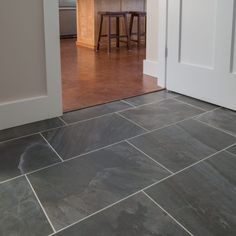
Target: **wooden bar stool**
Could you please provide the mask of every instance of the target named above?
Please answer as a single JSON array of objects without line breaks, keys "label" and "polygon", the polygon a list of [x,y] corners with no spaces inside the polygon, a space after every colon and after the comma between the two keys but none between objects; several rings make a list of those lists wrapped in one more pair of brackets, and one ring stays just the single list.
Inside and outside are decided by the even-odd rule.
[{"label": "wooden bar stool", "polygon": [[[101,38],[103,37],[107,37],[108,41],[108,51],[110,54],[112,45],[112,39],[115,38],[116,40],[116,46],[118,47],[120,46],[120,42],[125,42],[127,45],[128,50],[129,48],[129,43],[130,41],[128,25],[128,12],[111,12],[105,11],[107,12],[102,11],[104,12],[98,12],[98,13],[100,16],[100,24],[98,36],[97,45],[96,50],[99,51],[100,47]],[[106,34],[102,34],[103,24],[104,18],[107,18],[108,20],[108,33]],[[120,20],[123,19],[124,21],[124,23],[125,35],[120,35]],[[112,33],[112,19],[116,19],[116,34]],[[121,38],[127,38],[127,40],[126,41],[122,41]]]},{"label": "wooden bar stool", "polygon": [[[146,44],[146,35],[147,21],[147,17],[146,12],[138,11],[133,11],[129,12],[131,14],[130,25],[130,40],[136,42],[137,42],[138,46],[139,47],[141,43],[141,37],[144,36],[145,40],[145,46]],[[137,32],[135,33],[133,33],[133,29],[134,21],[135,18],[137,18]],[[145,23],[145,27],[144,32],[142,32],[141,19],[144,18]],[[132,39],[132,36],[135,35],[137,36],[137,39]]]}]

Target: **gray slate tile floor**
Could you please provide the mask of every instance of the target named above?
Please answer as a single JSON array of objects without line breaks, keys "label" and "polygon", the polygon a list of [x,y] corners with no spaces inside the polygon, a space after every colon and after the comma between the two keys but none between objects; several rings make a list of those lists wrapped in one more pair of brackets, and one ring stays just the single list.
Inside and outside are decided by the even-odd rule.
[{"label": "gray slate tile floor", "polygon": [[159,92],[94,107],[65,114],[62,118],[66,123],[58,118],[0,131],[0,235],[39,236],[53,235],[86,236],[120,236],[201,235],[236,235],[236,112],[232,111],[177,94],[162,91]]}]

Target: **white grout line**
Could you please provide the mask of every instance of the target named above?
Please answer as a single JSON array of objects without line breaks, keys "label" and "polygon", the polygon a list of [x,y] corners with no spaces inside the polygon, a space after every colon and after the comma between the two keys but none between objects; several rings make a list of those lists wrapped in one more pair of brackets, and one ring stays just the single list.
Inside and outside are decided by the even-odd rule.
[{"label": "white grout line", "polygon": [[[123,201],[139,193],[144,191],[149,188],[158,184],[180,173],[202,162],[223,151],[235,145],[236,144],[233,144],[221,150],[199,161],[187,167],[164,178],[155,182],[132,194],[110,205],[88,216],[78,221],[77,221],[70,225],[58,231],[59,232],[72,226],[100,212]],[[25,174],[24,176],[27,178],[28,182],[29,182],[27,175]],[[17,176],[19,177],[12,178],[15,179],[21,177],[23,176]],[[53,165],[62,164],[62,162],[61,162]],[[5,181],[3,182],[6,182],[11,181],[9,180]],[[111,146],[115,144],[112,144],[108,146]],[[123,142],[125,141],[120,141],[120,143]],[[46,167],[44,169],[48,168],[50,167]],[[65,160],[65,162],[67,161],[69,160]],[[33,172],[37,172],[37,169],[36,171]],[[54,232],[53,234],[50,235],[54,235]],[[84,155],[86,154],[81,154]],[[28,174],[30,174],[29,172]]]},{"label": "white grout line", "polygon": [[234,156],[236,156],[236,154],[229,152],[231,151],[226,150],[224,151]]},{"label": "white grout line", "polygon": [[41,208],[44,213],[44,214],[48,221],[50,225],[54,232],[55,233],[56,231],[45,210],[36,193],[31,183],[26,175],[25,176],[26,180],[27,180],[29,185],[30,185],[31,190],[33,191],[34,195],[36,198]]},{"label": "white grout line", "polygon": [[[103,147],[78,155],[64,160],[60,157],[59,156],[60,160],[63,160],[63,162],[60,162],[49,165],[33,171],[27,173],[28,175],[34,173],[51,167],[54,166],[61,164],[64,162],[66,162],[77,158],[82,157],[86,155],[97,151],[102,150],[126,141],[126,142],[130,142],[128,141],[138,137],[151,133],[177,124],[187,120],[192,119],[195,117],[197,117],[200,115],[195,115],[197,116],[190,117],[183,120],[179,121],[175,123],[170,124],[160,128],[152,130],[142,134],[137,135],[133,137],[119,141]],[[22,175],[9,179],[5,180],[1,182],[0,183],[1,184],[17,178],[23,176],[23,173]],[[48,143],[48,142],[41,133],[35,133],[43,137],[46,142]],[[202,113],[205,114],[211,111],[206,111],[208,112]],[[4,142],[11,141],[9,140],[8,140]],[[52,146],[49,143],[50,147]],[[32,135],[29,135],[26,137],[30,136]],[[58,156],[57,152],[56,153]]]},{"label": "white grout line", "polygon": [[145,155],[146,157],[150,159],[154,162],[160,166],[168,172],[172,174],[175,174],[173,172],[160,163],[151,157],[140,149],[133,144],[127,140],[125,140],[127,143],[138,151]]},{"label": "white grout line", "polygon": [[129,101],[123,100],[119,100],[122,101],[124,103],[125,103],[131,106],[132,107],[137,107],[133,104],[128,102]]},{"label": "white grout line", "polygon": [[134,121],[124,116],[117,112],[118,113],[114,113],[126,120],[132,123],[140,128],[141,128],[147,132],[151,131],[143,127]]},{"label": "white grout line", "polygon": [[166,98],[162,98],[155,100],[154,101],[139,105],[135,105],[134,107],[127,108],[123,110],[119,111],[116,112],[122,112],[128,110],[133,110],[139,108],[141,108],[145,106],[151,105],[153,104],[162,102],[166,100],[171,100],[175,98],[175,96],[172,97],[172,94],[171,96]]},{"label": "white grout line", "polygon": [[125,140],[123,140],[118,142],[117,142],[106,146],[101,148],[96,149],[82,154],[76,156],[63,160],[63,162],[59,162],[55,163],[52,164],[41,168],[27,173],[27,175],[28,175],[38,172],[42,170],[47,169],[54,166],[60,165],[66,162],[79,158],[92,153],[94,152],[108,148],[123,142],[125,142]]},{"label": "white grout line", "polygon": [[61,117],[57,117],[65,124],[63,125],[68,126],[68,123]]},{"label": "white grout line", "polygon": [[[179,171],[174,173],[175,174],[170,174],[170,175],[149,185],[138,191],[112,204],[111,204],[104,208],[88,216],[65,227],[58,231],[59,232],[60,232],[66,229],[91,217],[92,216],[96,215],[96,214],[101,212],[123,201],[141,192],[143,192],[149,188],[159,184],[159,183],[163,182],[168,179],[171,178],[176,175],[200,163],[205,161],[206,160],[219,153],[235,145],[234,143],[233,145],[231,145],[222,150],[215,153],[193,164]],[[55,234],[50,234],[53,235]]]},{"label": "white grout line", "polygon": [[0,141],[0,144],[3,143],[17,140],[25,138],[36,135],[40,135],[40,132],[46,132],[60,128],[65,127],[66,127],[66,125],[62,125],[64,126],[61,126],[49,129],[44,130],[37,132],[32,133],[25,135],[9,139],[2,141]]},{"label": "white grout line", "polygon": [[164,181],[164,180],[169,179],[169,178],[174,176],[178,174],[183,172],[184,171],[189,169],[194,166],[203,162],[220,153],[231,147],[235,145],[236,144],[233,144],[225,148],[210,155],[190,165],[180,170],[169,176],[168,176],[165,178],[159,181],[155,184],[155,183],[150,186],[144,188],[143,190],[145,190]]},{"label": "white grout line", "polygon": [[[133,106],[120,110],[111,112],[98,116],[93,117],[86,119],[81,120],[73,122],[67,124],[67,126],[75,125],[76,124],[81,123],[95,119],[107,116],[114,114],[115,114],[129,110],[131,110],[142,107],[144,106],[153,104],[161,102],[165,100],[169,100],[175,97],[170,97],[168,98],[164,98],[160,100],[156,100],[152,102],[143,104],[141,105],[137,105],[137,106],[130,104],[128,105],[132,105]],[[118,100],[123,102],[125,101],[123,100]],[[42,131],[40,132],[44,132],[46,131]],[[126,103],[129,104],[126,102],[124,103]],[[85,107],[84,109],[86,109]],[[63,125],[62,127],[64,127]],[[60,128],[59,126],[58,128]]]},{"label": "white grout line", "polygon": [[63,158],[61,158],[61,157],[57,152],[48,141],[40,132],[41,137],[46,141],[46,142],[49,146],[55,153],[62,162],[64,162]]},{"label": "white grout line", "polygon": [[[76,124],[85,122],[91,120],[98,118],[105,117],[103,116],[108,116],[114,114],[115,114],[129,110],[133,110],[147,105],[150,105],[161,102],[165,100],[170,100],[176,97],[177,96],[172,96],[174,97],[165,98],[158,100],[153,101],[149,103],[147,103],[140,105],[134,106],[136,105],[132,105],[132,107],[130,107],[120,110],[107,113],[103,115],[97,116],[82,120],[73,122],[72,123],[68,123],[68,126],[74,125]],[[123,100],[118,100],[123,102],[125,101]],[[42,131],[40,132],[45,132],[43,131]],[[128,104],[127,101],[126,103]],[[131,105],[130,103],[129,105]],[[62,127],[64,127],[63,125]],[[58,128],[60,128],[59,126]]]},{"label": "white grout line", "polygon": [[[39,172],[40,171],[47,169],[54,166],[60,165],[66,162],[79,158],[94,152],[108,148],[121,143],[125,143],[125,140],[123,140],[118,142],[117,142],[106,146],[101,148],[96,149],[82,154],[75,156],[71,158],[66,159],[62,161],[48,165],[44,167],[31,171],[24,174],[22,174],[18,176],[5,180],[1,182],[0,183],[1,184],[5,183],[10,181],[21,177],[25,175],[28,175]],[[61,158],[60,159],[61,161]]]},{"label": "white grout line", "polygon": [[[182,120],[172,123],[169,124],[162,127],[156,129],[150,130],[147,132],[146,133],[137,135],[133,137],[127,139],[127,140],[131,140],[138,137],[151,133],[156,131],[161,130],[165,128],[167,128],[174,125],[178,125],[178,124],[183,122],[189,120],[193,119],[199,121],[196,118],[202,115],[204,115],[212,111],[214,110],[212,110],[210,111],[206,111],[200,114],[195,115],[190,117],[188,117]],[[213,109],[216,110],[220,108],[215,108],[217,109]]]},{"label": "white grout line", "polygon": [[205,125],[215,129],[222,132],[232,136],[235,137],[236,137],[236,134],[230,133],[230,132],[223,129],[217,127],[213,125],[198,119],[199,118],[195,118],[193,119]]},{"label": "white grout line", "polygon": [[[194,117],[198,117],[200,115],[196,115],[196,116],[186,118],[186,119],[179,121],[175,123],[172,123],[163,127],[149,131],[145,133],[137,135],[133,137],[119,141],[103,147],[78,155],[64,160],[61,158],[59,159],[64,161],[62,162],[60,162],[49,165],[33,171],[27,173],[28,175],[45,169],[55,166],[74,159],[85,156],[86,155],[97,151],[105,149],[112,146],[126,141],[126,142],[135,138],[151,133],[177,124],[187,120],[194,119]],[[5,180],[1,182],[0,183],[1,184],[12,180],[23,176],[24,174],[21,175],[10,179]],[[44,136],[40,133],[34,133],[40,135],[45,139]],[[210,112],[212,111],[207,111],[203,113],[201,114],[205,114]],[[226,149],[231,147],[232,146],[236,145],[235,144],[228,147]],[[12,140],[7,140],[3,142],[7,142]],[[217,108],[213,110],[220,109],[218,108]],[[26,137],[30,136],[32,135],[29,135]],[[224,148],[222,151],[225,150]]]},{"label": "white grout line", "polygon": [[[108,116],[114,114],[118,114],[118,112],[124,112],[124,111],[136,109],[144,106],[153,104],[161,102],[165,100],[169,100],[174,99],[174,98],[179,96],[170,95],[173,97],[165,98],[164,98],[160,100],[156,100],[152,102],[139,105],[131,107],[114,112],[112,112],[99,116],[94,117],[87,119],[82,120],[70,123],[65,122],[61,117],[56,117],[58,118],[62,121],[64,125],[56,127],[43,130],[25,135],[14,138],[9,139],[2,141],[0,141],[0,143],[2,143],[19,139],[27,137],[38,134],[51,131],[62,128],[69,126],[76,125],[74,124],[81,123],[98,118],[105,117],[103,116]],[[124,100],[119,100],[122,101]],[[212,109],[211,111],[213,111]],[[209,112],[208,110],[207,112]]]},{"label": "white grout line", "polygon": [[0,185],[14,180],[24,176],[24,174],[22,174],[21,175],[8,179],[5,180],[1,182],[0,181]]},{"label": "white grout line", "polygon": [[[190,168],[200,163],[205,161],[206,160],[219,153],[235,145],[234,143],[233,145],[231,145],[222,150],[215,153],[193,164],[185,168],[158,181],[145,187],[142,189],[124,198],[112,204],[111,204],[104,208],[80,220],[73,223],[58,231],[59,232],[63,231],[64,230],[89,218],[92,216],[96,215],[96,214],[101,212],[123,201],[141,192],[143,192],[147,189],[160,183],[163,182],[168,179]],[[55,234],[50,234],[53,235]]]},{"label": "white grout line", "polygon": [[68,126],[70,126],[82,123],[96,119],[102,118],[103,117],[110,116],[114,114],[114,112],[109,112],[111,113],[107,113],[99,116],[93,117],[86,119],[82,120],[69,123],[68,122]]},{"label": "white grout line", "polygon": [[193,236],[193,234],[188,230],[179,222],[168,212],[161,206],[151,197],[145,192],[143,191],[141,192],[149,199],[158,207],[163,211],[177,224],[183,229],[190,235]]},{"label": "white grout line", "polygon": [[124,201],[141,192],[141,190],[140,190],[136,192],[124,198],[123,198],[120,200],[101,209],[98,211],[94,212],[94,213],[83,218],[63,228],[56,232],[49,235],[49,236],[54,235],[56,234],[54,233],[58,233],[67,229],[79,223],[80,223],[85,220],[101,212],[102,212],[107,209],[110,208],[115,205],[119,204],[119,203]]},{"label": "white grout line", "polygon": [[18,137],[13,138],[2,141],[0,141],[0,144],[8,142],[13,141],[20,139],[25,138],[36,135],[37,135],[41,134],[38,132],[37,133],[33,133],[31,134],[25,135]]},{"label": "white grout line", "polygon": [[207,110],[192,104],[185,102],[181,100],[178,100],[178,98],[174,98],[172,99],[183,104],[185,104],[197,109],[199,109],[203,111],[209,111]]}]

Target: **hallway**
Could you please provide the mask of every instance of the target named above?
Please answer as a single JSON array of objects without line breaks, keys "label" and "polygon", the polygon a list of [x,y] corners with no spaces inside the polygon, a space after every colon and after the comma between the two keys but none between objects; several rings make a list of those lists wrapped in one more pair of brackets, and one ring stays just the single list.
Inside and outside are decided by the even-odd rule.
[{"label": "hallway", "polygon": [[236,159],[236,113],[214,105],[166,91],[162,91],[68,113],[61,117],[0,131],[0,207],[2,214],[0,221],[0,235],[8,235],[21,232],[19,235],[42,236],[46,235],[73,236],[81,235],[86,236],[117,236],[200,235],[235,235],[236,229],[234,218],[236,214],[236,177],[235,173]]},{"label": "hallway", "polygon": [[145,58],[145,48],[137,49],[136,45],[133,45],[131,51],[127,51],[125,47],[119,49],[113,48],[112,53],[108,56],[106,48],[101,49],[99,53],[97,53],[93,50],[81,47],[76,47],[75,43],[75,39],[62,39],[61,44],[62,82],[63,88],[63,102],[64,112],[92,106],[143,94],[159,90],[161,89],[157,84],[157,79],[143,74],[143,61]]}]

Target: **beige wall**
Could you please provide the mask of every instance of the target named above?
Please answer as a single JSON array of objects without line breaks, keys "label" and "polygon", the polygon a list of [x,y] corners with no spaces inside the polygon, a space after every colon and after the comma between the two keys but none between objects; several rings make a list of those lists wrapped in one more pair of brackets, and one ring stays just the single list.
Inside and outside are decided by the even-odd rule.
[{"label": "beige wall", "polygon": [[1,0],[0,5],[0,104],[17,100],[29,98],[46,94],[46,82],[44,32],[43,9],[43,0]]}]

